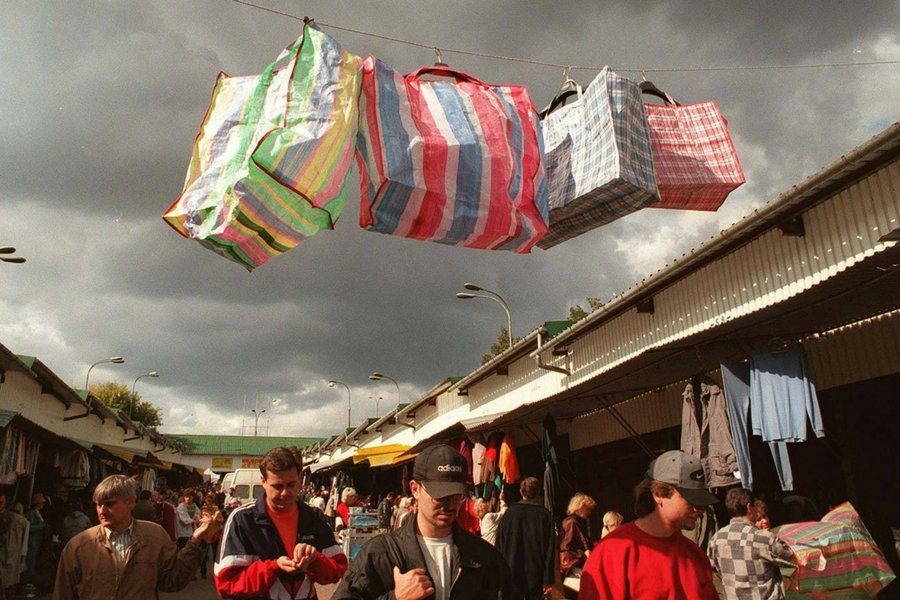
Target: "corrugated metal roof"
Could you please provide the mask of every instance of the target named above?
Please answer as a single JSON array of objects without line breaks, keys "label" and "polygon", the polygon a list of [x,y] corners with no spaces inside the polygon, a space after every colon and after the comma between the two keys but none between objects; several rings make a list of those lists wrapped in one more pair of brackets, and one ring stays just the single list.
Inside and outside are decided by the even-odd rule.
[{"label": "corrugated metal roof", "polygon": [[[568,342],[631,308],[638,302],[659,292],[686,275],[703,267],[738,249],[767,231],[829,198],[835,193],[897,158],[900,153],[900,123],[895,123],[885,130],[757,210],[746,216],[733,226],[687,253],[683,257],[644,280],[545,344],[547,348]],[[882,235],[896,228],[899,223],[883,223]]]},{"label": "corrugated metal roof", "polygon": [[278,446],[284,446],[304,448],[323,440],[325,438],[297,437],[230,436],[204,435],[166,434],[166,437],[183,443],[186,447],[186,454],[262,456],[269,450]]},{"label": "corrugated metal roof", "polygon": [[11,411],[5,410],[0,409],[0,427],[6,427],[19,413]]}]

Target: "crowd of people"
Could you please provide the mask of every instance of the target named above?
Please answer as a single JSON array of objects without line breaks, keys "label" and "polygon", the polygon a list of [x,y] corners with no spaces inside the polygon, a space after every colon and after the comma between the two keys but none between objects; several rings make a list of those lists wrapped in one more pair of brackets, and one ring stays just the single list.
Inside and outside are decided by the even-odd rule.
[{"label": "crowd of people", "polygon": [[[29,511],[8,511],[5,497],[0,496],[0,532],[5,545],[19,523],[28,522],[36,543],[25,548],[22,570],[32,576],[41,559],[44,526],[57,534],[59,547],[53,595],[57,599],[156,598],[158,591],[182,590],[193,578],[211,576],[222,598],[316,598],[316,585],[337,584],[333,600],[392,598],[399,600],[491,598],[538,600],[556,593],[591,600],[681,598],[784,598],[780,567],[792,566],[792,553],[770,530],[765,504],[748,490],[734,487],[724,499],[731,521],[704,541],[705,550],[687,535],[718,499],[705,488],[700,462],[681,451],[666,452],[653,461],[635,491],[635,521],[629,522],[612,510],[603,514],[600,535],[591,534],[591,516],[598,504],[588,494],[576,493],[569,501],[565,517],[557,524],[542,501],[543,482],[527,476],[517,485],[521,500],[508,503],[504,493],[493,500],[474,498],[466,476],[466,457],[447,445],[433,445],[415,457],[408,495],[396,492],[362,498],[349,484],[336,491],[302,483],[302,460],[293,448],[274,447],[263,458],[259,469],[264,495],[247,504],[211,483],[177,491],[139,490],[137,481],[120,474],[106,478],[92,491],[90,511],[74,497],[64,511],[46,511],[47,498],[35,492]],[[359,511],[376,514],[377,532],[350,561],[339,539]]]}]

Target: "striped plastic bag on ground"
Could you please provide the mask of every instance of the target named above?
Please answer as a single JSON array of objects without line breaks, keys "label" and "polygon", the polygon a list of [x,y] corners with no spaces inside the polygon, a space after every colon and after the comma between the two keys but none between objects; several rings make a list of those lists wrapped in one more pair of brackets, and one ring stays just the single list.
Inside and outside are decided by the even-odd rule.
[{"label": "striped plastic bag on ground", "polygon": [[[357,155],[361,184],[360,224],[364,229],[405,237],[473,248],[528,252],[547,230],[547,192],[541,157],[540,123],[525,86],[486,84],[466,74],[439,66],[422,68],[405,76],[371,56],[364,62]],[[424,79],[429,74],[450,79]]]},{"label": "striped plastic bag on ground", "polygon": [[260,75],[234,77],[219,73],[209,108],[197,137],[182,194],[162,216],[178,233],[251,270],[293,247],[322,229],[331,229],[343,211],[356,131],[361,59],[348,53],[332,38],[307,21],[301,36]]}]

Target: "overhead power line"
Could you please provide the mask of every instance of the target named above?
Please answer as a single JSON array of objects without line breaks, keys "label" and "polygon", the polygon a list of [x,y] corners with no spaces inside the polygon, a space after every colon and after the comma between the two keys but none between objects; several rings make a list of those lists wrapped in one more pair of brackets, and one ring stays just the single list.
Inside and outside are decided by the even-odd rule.
[{"label": "overhead power line", "polygon": [[[481,52],[435,46],[419,42],[332,24],[316,20],[319,25],[342,31],[426,49],[432,50],[439,54],[448,53],[543,66],[579,70],[600,71],[604,66],[590,65],[576,65],[518,57],[499,55]],[[639,73],[695,72],[730,72],[760,70],[777,70],[855,67],[893,65],[900,64],[900,60],[874,61],[768,65],[701,67],[645,67],[639,68],[615,67],[615,71]],[[232,2],[294,20],[303,21],[306,17],[291,14],[242,0],[231,0]]]}]

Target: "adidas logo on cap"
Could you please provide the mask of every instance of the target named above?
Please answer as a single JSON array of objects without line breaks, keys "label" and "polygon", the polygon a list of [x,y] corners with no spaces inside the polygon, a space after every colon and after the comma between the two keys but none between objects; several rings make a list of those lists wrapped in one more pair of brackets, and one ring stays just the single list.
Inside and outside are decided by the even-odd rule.
[{"label": "adidas logo on cap", "polygon": [[461,473],[463,470],[461,466],[457,465],[445,464],[447,465],[438,465],[435,469],[439,472],[450,472]]}]

